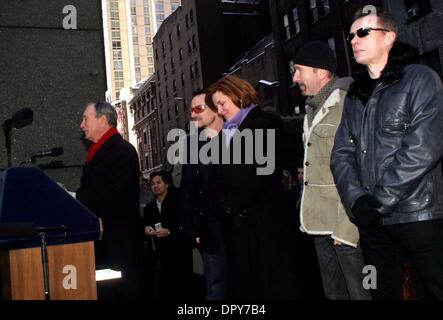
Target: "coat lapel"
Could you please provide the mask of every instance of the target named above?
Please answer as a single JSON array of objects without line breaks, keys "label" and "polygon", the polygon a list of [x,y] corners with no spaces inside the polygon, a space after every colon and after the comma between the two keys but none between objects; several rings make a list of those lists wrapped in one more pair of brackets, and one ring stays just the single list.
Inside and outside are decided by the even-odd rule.
[{"label": "coat lapel", "polygon": [[98,164],[99,164],[106,154],[108,149],[112,147],[120,138],[121,140],[121,136],[117,134],[115,134],[106,141],[96,153],[89,163],[84,166],[83,174],[86,174],[93,168]]},{"label": "coat lapel", "polygon": [[327,116],[330,111],[330,109],[336,106],[340,101],[340,89],[335,89],[329,96],[323,104],[320,111],[318,112],[317,113],[313,120],[311,127],[308,129],[307,117],[305,115],[304,124],[304,132],[307,132],[306,138],[306,142],[308,141],[313,129]]}]

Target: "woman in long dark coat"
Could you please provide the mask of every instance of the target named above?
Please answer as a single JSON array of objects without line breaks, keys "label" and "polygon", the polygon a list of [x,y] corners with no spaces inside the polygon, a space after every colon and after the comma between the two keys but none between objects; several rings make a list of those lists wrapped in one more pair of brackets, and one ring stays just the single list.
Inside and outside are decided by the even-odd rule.
[{"label": "woman in long dark coat", "polygon": [[[223,164],[216,166],[213,175],[211,189],[221,217],[225,222],[225,233],[227,248],[228,274],[228,297],[235,299],[292,299],[298,297],[294,253],[291,241],[291,226],[289,214],[285,205],[282,175],[284,138],[283,124],[279,116],[262,111],[257,105],[257,95],[253,87],[245,80],[229,75],[215,83],[207,90],[206,103],[216,107],[218,111],[226,120],[222,134],[227,141],[221,143],[222,148],[226,145],[234,158],[242,157],[241,164]],[[251,156],[250,152],[258,151],[257,146],[261,141],[269,162],[259,166],[256,155],[252,164],[246,163],[245,156]],[[235,152],[236,135],[251,130],[254,141],[247,141]],[[257,168],[263,169],[268,165],[270,170],[262,175],[258,174]],[[257,129],[264,129],[264,138],[259,138]],[[267,133],[271,139],[266,141]]]},{"label": "woman in long dark coat", "polygon": [[[154,200],[147,204],[144,210],[144,216],[145,234],[152,237],[152,242],[148,240],[148,245],[153,244],[153,251],[148,249],[148,255],[150,254],[151,263],[159,262],[160,271],[159,278],[153,281],[159,280],[159,298],[182,298],[186,297],[187,291],[191,290],[190,285],[192,274],[192,249],[188,242],[184,241],[180,220],[180,211],[178,190],[173,185],[169,176],[166,172],[160,171],[150,175],[151,188],[156,197]],[[151,283],[147,285],[155,285],[155,283]]]}]

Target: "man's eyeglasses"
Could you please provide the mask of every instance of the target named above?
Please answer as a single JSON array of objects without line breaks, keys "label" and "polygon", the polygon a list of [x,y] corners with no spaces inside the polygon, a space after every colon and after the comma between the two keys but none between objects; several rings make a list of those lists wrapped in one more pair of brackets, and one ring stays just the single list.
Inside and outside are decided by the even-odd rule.
[{"label": "man's eyeglasses", "polygon": [[372,32],[370,31],[380,31],[389,32],[391,31],[383,28],[364,27],[359,29],[354,33],[350,33],[347,38],[347,39],[350,43],[354,38],[356,34],[359,38],[363,38],[367,36]]},{"label": "man's eyeglasses", "polygon": [[193,107],[191,107],[191,112],[194,113],[198,114],[203,112],[208,106],[206,105],[197,105]]}]

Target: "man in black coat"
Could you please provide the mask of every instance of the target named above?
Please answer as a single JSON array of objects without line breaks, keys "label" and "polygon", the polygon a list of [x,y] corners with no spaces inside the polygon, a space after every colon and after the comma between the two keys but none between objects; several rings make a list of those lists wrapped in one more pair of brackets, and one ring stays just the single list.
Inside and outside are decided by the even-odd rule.
[{"label": "man in black coat", "polygon": [[413,63],[416,52],[408,45],[397,41],[397,24],[389,14],[378,11],[374,14],[359,13],[351,28],[350,39],[356,62],[366,67],[362,73],[356,74],[345,101],[342,119],[336,135],[331,161],[331,165],[337,187],[352,220],[359,228],[361,244],[366,264],[375,267],[371,273],[377,277],[371,286],[373,299],[402,299],[403,261],[408,257],[419,275],[427,295],[432,298],[443,299],[443,180],[440,163],[443,152],[443,116],[441,100],[433,100],[436,93],[442,90],[443,86],[436,72],[425,66]]},{"label": "man in black coat", "polygon": [[[185,235],[201,250],[204,269],[204,273],[206,280],[206,300],[218,300],[226,298],[226,268],[225,245],[223,240],[221,223],[216,215],[209,190],[209,184],[211,177],[211,164],[203,164],[200,160],[196,163],[186,163],[182,166],[181,189],[181,196],[183,223]],[[188,148],[192,145],[190,139],[194,138],[197,139],[201,135],[209,140],[218,134],[223,125],[223,119],[217,114],[217,110],[212,110],[205,103],[205,93],[202,91],[196,91],[191,102],[191,112],[192,120],[196,122],[198,128],[204,130],[187,137],[188,154],[196,152],[197,154],[208,141],[198,141],[198,145],[195,151]]]},{"label": "man in black coat", "polygon": [[116,130],[117,120],[117,115],[113,106],[105,102],[87,103],[80,126],[86,139],[93,143],[89,149],[88,155],[81,179],[80,186],[75,196],[78,200],[101,219],[103,229],[102,238],[95,243],[95,249],[97,269],[106,268],[121,271],[123,277],[118,280],[112,280],[112,285],[105,283],[98,286],[98,298],[109,299],[136,299],[142,297],[143,287],[143,228],[139,211],[139,166],[138,157],[134,147],[122,138]]}]

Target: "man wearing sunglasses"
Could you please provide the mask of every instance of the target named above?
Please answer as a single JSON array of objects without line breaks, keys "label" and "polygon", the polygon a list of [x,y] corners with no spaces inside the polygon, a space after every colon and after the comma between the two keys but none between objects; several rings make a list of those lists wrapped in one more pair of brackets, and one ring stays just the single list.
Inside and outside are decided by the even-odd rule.
[{"label": "man wearing sunglasses", "polygon": [[351,223],[342,204],[329,166],[334,136],[342,115],[344,98],[351,82],[352,78],[344,78],[340,79],[335,75],[337,64],[335,56],[328,44],[320,41],[314,41],[303,46],[298,52],[295,58],[295,72],[292,81],[297,84],[302,94],[307,97],[306,102],[306,114],[304,124],[304,142],[305,146],[304,169],[304,185],[300,206],[300,218],[301,230],[314,236],[314,240],[325,294],[328,299],[335,300],[370,300],[370,292],[362,287],[363,276],[361,271],[364,265],[361,250],[358,244],[359,234],[356,226]]},{"label": "man wearing sunglasses", "polygon": [[[226,270],[225,251],[221,225],[217,219],[209,192],[209,186],[211,174],[210,164],[202,164],[199,159],[198,164],[186,163],[182,165],[181,196],[183,211],[183,221],[184,231],[187,237],[193,241],[201,250],[205,277],[206,279],[206,298],[209,300],[220,300],[226,298]],[[193,152],[199,152],[209,139],[214,138],[221,131],[223,124],[223,119],[218,115],[217,110],[212,109],[205,104],[205,91],[198,91],[193,94],[191,105],[191,125],[197,125],[199,136],[204,135],[208,140],[198,142],[198,150],[191,150],[190,145],[190,137],[188,137],[188,153]]]},{"label": "man wearing sunglasses", "polygon": [[404,259],[408,258],[419,275],[425,290],[425,297],[443,299],[443,187],[440,160],[443,153],[442,133],[443,129],[443,105],[432,101],[436,93],[442,89],[442,84],[437,74],[426,66],[415,64],[416,50],[397,40],[397,24],[389,14],[379,11],[368,14],[358,13],[351,27],[349,38],[356,62],[364,67],[355,77],[346,97],[343,117],[336,135],[332,156],[331,166],[337,186],[351,219],[359,228],[361,244],[366,264],[374,266],[377,273],[376,282],[370,286],[373,299],[402,299],[402,283]]}]

